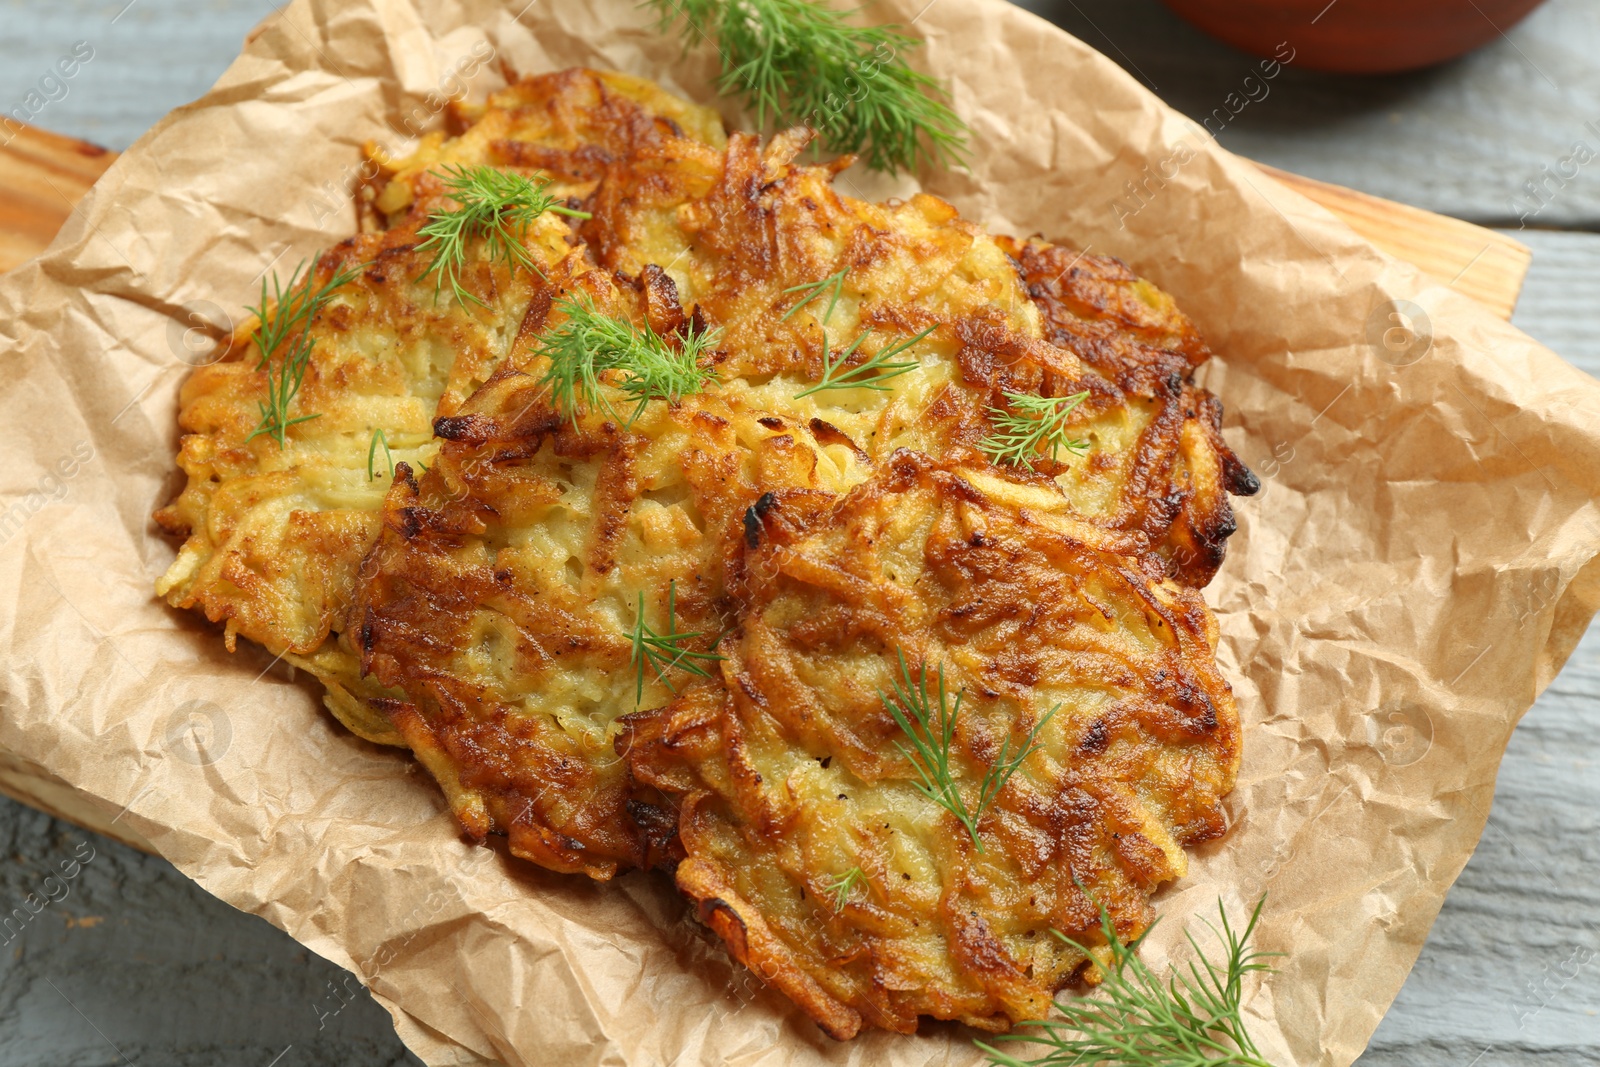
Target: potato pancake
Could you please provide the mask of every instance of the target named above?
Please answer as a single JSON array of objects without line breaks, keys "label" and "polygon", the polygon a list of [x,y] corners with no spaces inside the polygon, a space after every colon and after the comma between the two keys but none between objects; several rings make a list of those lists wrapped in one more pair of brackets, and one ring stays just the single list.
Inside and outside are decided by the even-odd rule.
[{"label": "potato pancake", "polygon": [[[1238,758],[1238,719],[1212,658],[1213,624],[1198,593],[1220,564],[1233,523],[1228,497],[1256,487],[1220,435],[1221,406],[1192,379],[1210,352],[1168,297],[1115,261],[988,234],[932,195],[875,204],[837,194],[832,181],[851,162],[802,163],[811,133],[725,134],[716,115],[624,75],[574,70],[524,79],[451,117],[403,160],[380,158],[357,196],[363,231],[319,259],[310,285],[332,287],[303,329],[310,350],[282,444],[257,432],[294,340],[257,359],[247,330],[184,387],[183,494],[157,518],[187,540],[158,592],[318,675],[334,713],[360,736],[413,749],[470,835],[507,834],[513,853],[552,869],[606,879],[631,867],[667,866],[729,948],[840,1038],[869,1025],[908,1031],[922,1013],[994,1029],[1035,1013],[1085,962],[1047,934],[1089,930],[1098,900],[1130,935],[1150,921],[1149,894],[1185,869],[1184,845],[1216,836]],[[515,234],[525,267],[468,240],[454,288],[432,272],[431,225],[465,207],[453,182],[470,169],[537,180],[571,218],[546,209]],[[879,698],[900,661],[943,674],[953,700],[952,790],[983,810],[967,825],[918,790],[904,732]],[[679,376],[669,390],[645,385],[641,351]],[[1037,741],[1006,783],[989,772]],[[1028,442],[1008,455],[995,442],[1007,426]]]},{"label": "potato pancake", "polygon": [[[742,544],[730,593],[736,608],[721,679],[695,685],[666,707],[633,716],[621,745],[639,779],[677,801],[682,853],[676,880],[735,955],[839,1038],[852,1037],[864,1024],[910,1032],[922,1013],[992,1030],[1048,1013],[1050,995],[1086,961],[1049,930],[1091,942],[1101,904],[1130,938],[1149,925],[1151,892],[1187,869],[1184,848],[1224,832],[1221,798],[1234,786],[1240,729],[1230,690],[1214,664],[1215,623],[1198,593],[1163,578],[1155,560],[1125,554],[1125,539],[1084,521],[1059,493],[907,450],[843,497],[805,491],[779,492],[762,514],[759,535]],[[977,817],[972,833],[921,789],[911,739],[889,710],[896,684],[912,690],[903,661],[936,671],[950,698],[931,720],[952,719],[951,779]],[[987,807],[977,810],[985,772],[1023,751],[1029,754]]]},{"label": "potato pancake", "polygon": [[[866,405],[861,390],[816,395],[816,415],[845,432],[877,463],[904,446],[936,454],[957,444],[980,445],[1006,392],[1057,397],[1088,391],[1068,428],[1092,448],[1085,462],[1041,460],[1034,464],[1040,480],[1054,480],[1085,516],[1110,528],[1138,532],[1180,581],[1201,588],[1215,575],[1234,525],[1227,494],[1252,495],[1259,485],[1221,438],[1221,405],[1191,380],[1210,352],[1170,297],[1114,259],[1081,255],[1042,242],[990,237],[930,195],[879,205],[837,195],[831,183],[845,160],[822,166],[795,165],[810,136],[793,130],[763,148],[748,134],[732,134],[716,182],[705,196],[681,203],[676,229],[638,222],[638,197],[603,195],[582,234],[601,265],[633,276],[653,262],[670,273],[683,300],[707,322],[722,326],[731,372],[753,378],[779,374],[811,385],[828,357],[861,336],[891,337],[938,325],[928,344],[948,362],[950,381],[931,422],[899,405]],[[706,163],[697,158],[684,188],[702,181]],[[626,187],[630,177],[617,174],[612,187]]]},{"label": "potato pancake", "polygon": [[[341,267],[360,270],[304,327],[313,344],[290,416],[315,416],[288,428],[282,450],[270,436],[254,436],[285,353],[264,364],[251,344],[255,322],[242,324],[212,364],[196,369],[182,388],[179,423],[184,433],[177,463],[189,478],[180,496],[154,516],[163,529],[186,540],[156,590],[175,607],[195,609],[224,626],[230,650],[240,634],[323,681],[328,708],[354,732],[374,742],[405,744],[382,709],[391,694],[361,676],[358,655],[345,638],[359,563],[376,536],[391,461],[429,462],[436,448],[433,418],[451,413],[533,334],[560,279],[591,269],[562,217],[543,215],[523,240],[542,276],[492,263],[481,246],[470,247],[463,275],[485,306],[464,305],[436,292],[436,277],[423,277],[433,254],[416,246],[430,211],[453,206],[433,165],[452,162],[439,134],[426,138],[414,161],[391,169],[381,198],[363,189],[368,216],[381,210],[388,229],[352,237],[318,259],[311,270],[313,287],[325,284]],[[714,113],[685,103],[636,78],[576,71],[512,87],[492,100],[492,118],[474,127],[486,153],[515,153],[552,161],[600,157],[642,168],[653,153],[683,154],[687,127],[720,146],[721,126]],[[595,185],[573,167],[557,168],[559,195],[587,194]],[[473,139],[455,141],[459,155],[476,155],[480,149]]]}]

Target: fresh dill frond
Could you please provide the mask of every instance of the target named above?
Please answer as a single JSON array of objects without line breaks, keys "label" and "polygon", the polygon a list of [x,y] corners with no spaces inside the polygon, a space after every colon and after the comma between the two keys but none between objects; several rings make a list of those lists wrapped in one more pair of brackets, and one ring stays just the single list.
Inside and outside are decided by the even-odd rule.
[{"label": "fresh dill frond", "polygon": [[1009,735],[979,784],[977,803],[969,808],[960,789],[950,760],[963,694],[958,692],[953,706],[949,704],[942,664],[937,671],[937,702],[929,689],[926,663],[914,678],[902,652],[897,649],[900,674],[894,681],[894,697],[879,693],[882,701],[910,742],[909,748],[897,741],[896,748],[911,762],[920,779],[915,785],[924,795],[954,816],[967,830],[978,853],[985,851],[977,831],[978,821],[1030,755],[1039,748],[1038,736],[1060,706],[1053,707],[1042,717],[1016,752],[1012,753]]},{"label": "fresh dill frond", "polygon": [[[1082,1065],[1126,1065],[1130,1067],[1271,1067],[1248,1034],[1242,1018],[1243,980],[1248,973],[1273,969],[1261,960],[1277,954],[1258,952],[1249,947],[1266,897],[1259,899],[1243,931],[1234,929],[1219,898],[1220,927],[1206,923],[1226,951],[1221,963],[1208,959],[1191,933],[1185,934],[1199,961],[1175,969],[1164,983],[1135,953],[1152,928],[1128,944],[1121,940],[1107,911],[1101,906],[1101,928],[1111,961],[1098,967],[1104,977],[1095,995],[1055,1002],[1063,1018],[1022,1023],[1038,1032],[1002,1034],[995,1040],[1033,1043],[1048,1050],[1038,1059],[1021,1060],[980,1041],[975,1042],[996,1067],[1078,1067]],[[1052,930],[1052,934],[1088,954],[1088,949]]]},{"label": "fresh dill frond", "polygon": [[1006,391],[1004,395],[1011,410],[989,408],[989,416],[997,429],[980,444],[983,451],[995,465],[1008,464],[1033,470],[1033,459],[1046,453],[1053,462],[1063,450],[1082,455],[1088,451],[1089,442],[1068,438],[1066,424],[1071,414],[1089,394],[1085,391],[1063,397],[1043,397]]},{"label": "fresh dill frond", "polygon": [[375,480],[374,463],[377,447],[382,446],[390,479],[394,474],[394,465],[391,452],[387,442],[385,433],[382,428],[376,428],[372,434],[367,461],[367,472],[369,481]]},{"label": "fresh dill frond", "polygon": [[668,609],[665,632],[658,632],[645,622],[644,593],[639,593],[636,622],[632,635],[632,664],[636,671],[636,705],[642,701],[647,669],[653,671],[658,679],[676,694],[669,675],[675,667],[702,678],[712,677],[702,663],[720,661],[723,657],[715,653],[698,651],[688,648],[685,643],[703,638],[703,632],[677,632],[675,616],[675,580],[669,583]]},{"label": "fresh dill frond", "polygon": [[823,336],[823,375],[818,384],[795,395],[796,400],[827,390],[836,389],[865,388],[881,391],[888,391],[887,381],[917,368],[920,364],[915,360],[894,362],[894,357],[904,352],[933,332],[938,326],[931,326],[912,337],[885,348],[860,364],[849,366],[848,362],[871,331],[863,332],[846,348],[830,359],[826,332]]},{"label": "fresh dill frond", "polygon": [[1011,738],[1008,733],[993,764],[986,772],[980,786],[979,799],[974,811],[974,823],[1005,787],[1027,759],[1040,747],[1039,735],[1060,708],[1059,704],[1053,706],[1041,716],[1023,743],[1015,752],[1011,753]]},{"label": "fresh dill frond", "polygon": [[849,266],[813,283],[805,283],[782,290],[784,294],[803,292],[803,296],[781,316],[780,321],[786,321],[797,312],[822,293],[831,288],[832,292],[827,308],[821,320],[824,324],[828,322],[842,294],[844,280],[849,272]]},{"label": "fresh dill frond", "polygon": [[563,298],[554,305],[566,318],[541,338],[535,353],[550,359],[550,366],[539,383],[550,387],[554,408],[570,417],[575,428],[580,410],[603,410],[618,417],[601,386],[608,384],[601,376],[610,370],[620,372],[621,377],[611,383],[635,404],[626,424],[631,426],[651,400],[660,399],[671,403],[700,390],[717,376],[714,370],[699,365],[716,341],[716,330],[695,331],[691,325],[679,333],[676,345],[655,332],[648,324],[640,327],[597,311],[587,293],[574,298]]},{"label": "fresh dill frond", "polygon": [[484,301],[461,286],[460,276],[472,238],[482,238],[491,262],[502,263],[514,271],[518,267],[542,274],[523,242],[528,227],[546,211],[581,219],[591,218],[590,214],[563,206],[559,199],[546,193],[550,178],[535,179],[483,165],[470,166],[451,165],[444,168],[446,190],[459,208],[432,212],[428,221],[416,232],[425,239],[416,247],[419,252],[433,251],[433,257],[419,279],[435,273],[435,302],[443,285],[448,284],[459,303],[485,306]]},{"label": "fresh dill frond", "polygon": [[910,749],[896,740],[895,746],[912,764],[919,776],[918,789],[931,800],[957,818],[968,830],[976,846],[982,850],[976,831],[976,819],[969,811],[957,785],[950,761],[957,720],[963,695],[958,692],[953,709],[948,705],[943,666],[938,669],[937,705],[931,700],[925,662],[920,668],[918,677],[913,678],[902,652],[897,649],[900,674],[894,681],[895,699],[880,692],[880,698],[910,742]]},{"label": "fresh dill frond", "polygon": [[[262,280],[260,304],[249,309],[259,321],[250,338],[258,353],[258,369],[267,369],[268,400],[258,402],[260,421],[244,442],[264,435],[276,440],[280,451],[285,448],[288,427],[320,416],[314,413],[290,418],[287,411],[301,389],[314,344],[309,329],[317,314],[328,304],[334,292],[360,275],[360,267],[345,267],[333,273],[321,286],[314,285],[316,268],[303,262],[294,270],[286,287],[273,272],[270,297],[266,278]],[[282,352],[277,367],[271,367],[273,355]]]},{"label": "fresh dill frond", "polygon": [[857,865],[825,883],[825,889],[834,895],[834,910],[836,914],[842,913],[855,886],[864,879],[865,875],[862,869]]},{"label": "fresh dill frond", "polygon": [[713,42],[723,59],[718,91],[739,95],[754,109],[758,126],[766,127],[769,119],[789,124],[803,123],[817,130],[828,150],[862,155],[871,168],[892,173],[930,163],[960,162],[966,151],[968,128],[947,103],[948,93],[936,79],[911,69],[902,56],[921,43],[896,25],[857,26],[845,20],[860,10],[840,11],[811,0],[644,0],[661,15],[662,30],[678,22],[687,47],[704,38]]},{"label": "fresh dill frond", "polygon": [[260,305],[247,308],[259,321],[250,338],[258,353],[258,368],[265,367],[271,357],[292,335],[304,330],[318,311],[328,302],[333,291],[354,279],[359,273],[359,268],[346,268],[334,274],[321,287],[313,287],[315,263],[307,273],[307,263],[303,260],[295,269],[287,285],[282,285],[275,271],[271,279],[272,292],[269,297],[267,278],[262,277]]}]

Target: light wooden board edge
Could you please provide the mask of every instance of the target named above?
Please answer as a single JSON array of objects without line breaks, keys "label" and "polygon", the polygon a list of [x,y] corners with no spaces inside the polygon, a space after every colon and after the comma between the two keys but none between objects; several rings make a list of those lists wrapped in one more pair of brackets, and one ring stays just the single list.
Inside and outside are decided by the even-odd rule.
[{"label": "light wooden board edge", "polygon": [[[1263,172],[1317,202],[1378,247],[1411,263],[1509,320],[1533,254],[1527,247],[1489,229],[1264,166]],[[0,120],[0,213],[0,273],[42,253],[82,197],[115,159],[117,153],[49,132]],[[0,794],[146,851],[154,851],[148,843],[43,769],[0,751]]]},{"label": "light wooden board edge", "polygon": [[0,794],[55,817],[149,853],[157,852],[142,836],[121,822],[119,815],[106,813],[72,786],[43,768],[4,751],[0,751]]},{"label": "light wooden board edge", "polygon": [[1424,273],[1480,303],[1503,319],[1510,320],[1532,259],[1532,250],[1506,235],[1469,223],[1256,163],[1263,172],[1321,205],[1379,248],[1422,269]]},{"label": "light wooden board edge", "polygon": [[0,118],[0,251],[0,272],[12,269],[43,251],[93,184],[117,157],[117,153],[88,143]]}]

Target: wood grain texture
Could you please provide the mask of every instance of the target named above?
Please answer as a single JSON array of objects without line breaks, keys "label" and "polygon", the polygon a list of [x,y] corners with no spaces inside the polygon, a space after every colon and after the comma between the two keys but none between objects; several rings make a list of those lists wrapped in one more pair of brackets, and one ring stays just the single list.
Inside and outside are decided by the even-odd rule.
[{"label": "wood grain texture", "polygon": [[1590,233],[1528,230],[1511,232],[1533,250],[1533,260],[1523,295],[1512,323],[1593,376],[1600,377],[1600,235]]},{"label": "wood grain texture", "polygon": [[[278,0],[0,0],[0,114],[117,150],[123,150],[167,112],[202,95],[239,52],[246,33],[283,4]],[[59,74],[57,63],[80,42],[92,50],[92,57],[56,87],[44,79]]]},{"label": "wood grain texture", "polygon": [[39,253],[57,233],[81,198],[116,157],[116,153],[85,142],[28,126],[0,123],[0,271],[9,270]]},{"label": "wood grain texture", "polygon": [[153,855],[155,849],[142,836],[120,822],[119,813],[102,811],[69,784],[39,766],[0,750],[0,794],[52,816]]},{"label": "wood grain texture", "polygon": [[[11,925],[0,932],[0,1064],[13,1067],[419,1067],[393,1034],[389,1017],[347,972],[306,950],[264,920],[238,912],[176,872],[169,864],[0,797],[0,899],[9,910],[48,893],[58,898],[20,925],[10,910]],[[76,872],[52,893],[44,879]]]},{"label": "wood grain texture", "polygon": [[1360,1062],[1361,1067],[1558,1067],[1600,1064],[1600,888],[1594,875],[1600,864],[1600,751],[1592,725],[1600,698],[1600,627],[1592,626],[1570,662],[1516,730],[1506,754],[1484,838],[1446,902],[1414,970]]},{"label": "wood grain texture", "polygon": [[[102,1067],[131,1063],[198,1065],[221,1062],[344,1065],[416,1064],[384,1026],[382,1012],[363,993],[324,1027],[314,1010],[339,972],[313,959],[285,935],[206,896],[165,863],[106,842],[110,879],[91,884],[0,954],[0,1067]],[[1588,637],[1512,737],[1482,843],[1446,902],[1412,975],[1359,1063],[1365,1067],[1600,1067],[1600,957],[1574,969],[1584,951],[1600,954],[1600,836],[1594,821],[1600,808],[1600,626]],[[1552,0],[1501,44],[1439,71],[1367,82],[1288,71],[1221,136],[1226,146],[1278,166],[1476,221],[1505,221],[1507,191],[1558,158],[1589,118],[1600,118],[1600,9],[1590,0]],[[142,0],[113,26],[109,20],[126,1],[57,0],[49,5],[0,0],[0,113],[68,43],[92,33],[100,52],[63,102],[52,103],[37,121],[121,149],[164,112],[197,95],[226,66],[243,34],[274,6],[265,0]],[[1161,95],[1192,115],[1208,113],[1252,70],[1249,57],[1207,41],[1151,0],[1028,0],[1125,66],[1136,62]],[[1535,257],[1513,322],[1591,373],[1600,375],[1600,235],[1515,230],[1506,234],[1532,247]],[[80,830],[0,800],[0,839],[12,857],[0,889],[12,907]],[[1600,228],[1599,160],[1531,222],[1542,227]],[[1350,975],[1331,995],[1361,997],[1360,975]],[[71,925],[80,917],[103,919],[91,929]],[[1562,88],[1552,89],[1530,64],[1543,69]]]}]

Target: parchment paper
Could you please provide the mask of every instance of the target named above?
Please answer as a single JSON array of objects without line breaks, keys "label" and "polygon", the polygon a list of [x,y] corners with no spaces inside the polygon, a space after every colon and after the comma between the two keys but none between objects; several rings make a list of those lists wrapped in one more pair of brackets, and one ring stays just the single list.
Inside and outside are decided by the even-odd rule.
[{"label": "parchment paper", "polygon": [[[213,629],[156,601],[150,586],[174,553],[147,518],[175,490],[176,389],[191,364],[211,357],[203,326],[240,315],[269,263],[283,270],[353,230],[347,190],[365,138],[397,146],[437,119],[443,95],[498,86],[500,61],[527,72],[587,63],[647,75],[707,102],[715,55],[656,36],[631,1],[299,0],[257,32],[211,94],[166,118],[118,161],[43,258],[0,280],[0,493],[0,747],[77,785],[216,895],[275,924],[368,982],[410,1046],[431,1063],[967,1065],[979,1059],[957,1026],[835,1044],[736,967],[694,927],[664,877],[636,873],[608,886],[547,874],[460,839],[433,784],[401,754],[357,742],[320,710],[316,689],[251,649],[230,657]],[[999,0],[890,0],[873,17],[911,22],[929,44],[912,59],[949,81],[976,134],[971,172],[924,175],[925,184],[987,227],[1050,237],[1120,256],[1174,294],[1219,354],[1203,379],[1228,405],[1227,436],[1266,486],[1242,503],[1226,566],[1208,594],[1222,621],[1221,661],[1238,694],[1248,733],[1231,835],[1198,854],[1192,873],[1160,899],[1164,921],[1145,953],[1159,967],[1187,920],[1223,897],[1236,912],[1270,890],[1260,947],[1288,954],[1249,999],[1254,1033],[1277,1064],[1347,1065],[1363,1047],[1406,975],[1447,890],[1479,839],[1508,733],[1569,653],[1600,598],[1600,385],[1462,298],[1370,247],[1328,214],[1248,168],[1086,46]],[[851,172],[845,190],[882,194],[885,183]],[[1241,59],[1240,80],[1266,72]]]}]

